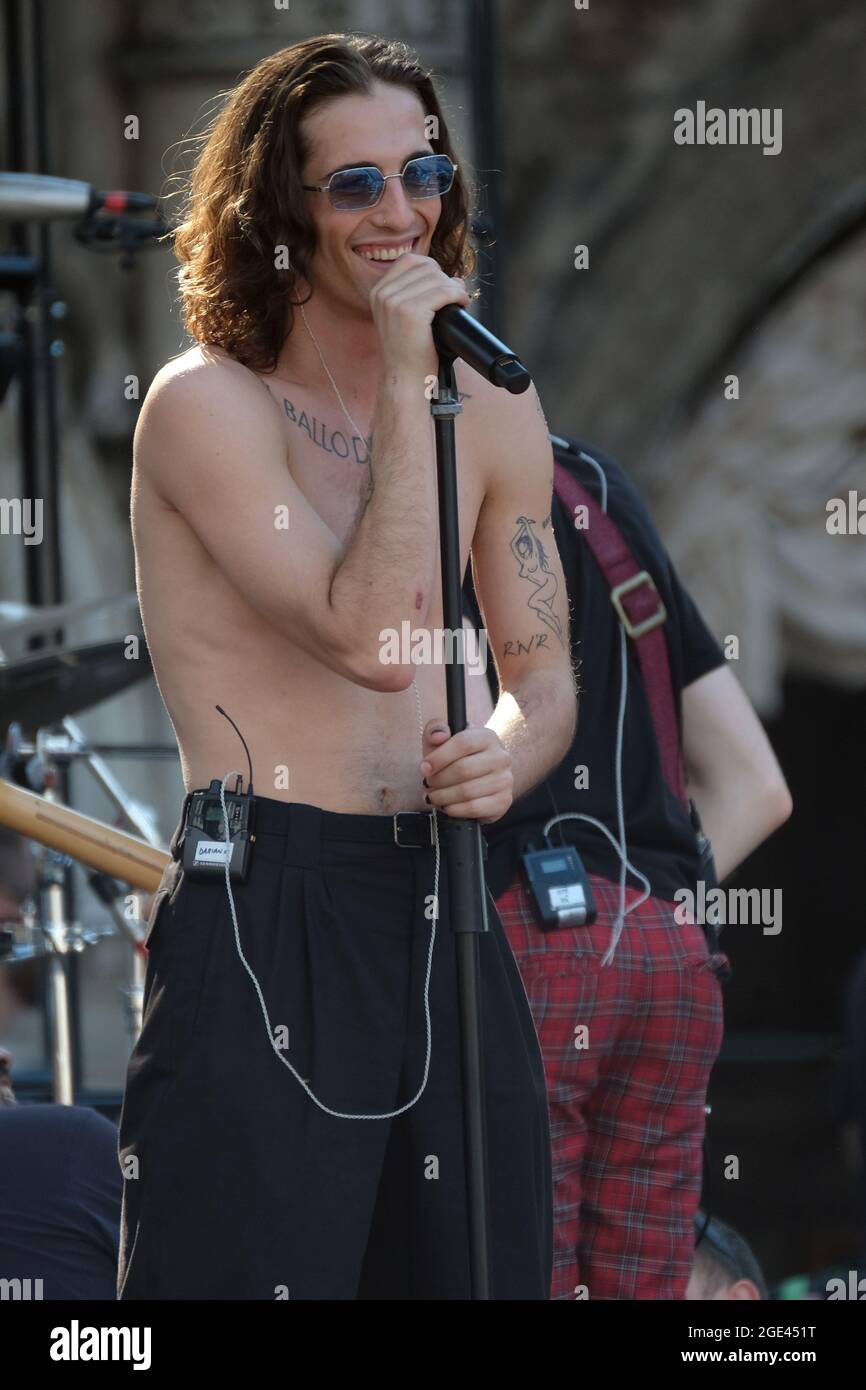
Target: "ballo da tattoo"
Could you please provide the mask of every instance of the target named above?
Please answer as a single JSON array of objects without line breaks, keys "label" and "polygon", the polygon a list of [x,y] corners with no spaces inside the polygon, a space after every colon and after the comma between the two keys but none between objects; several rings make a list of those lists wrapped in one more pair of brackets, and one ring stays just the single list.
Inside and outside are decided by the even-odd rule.
[{"label": "ballo da tattoo", "polygon": [[[553,609],[553,603],[559,588],[557,578],[550,569],[544,545],[533,529],[538,524],[532,519],[521,515],[517,520],[517,530],[511,541],[511,548],[519,566],[519,576],[533,584],[535,591],[528,600],[528,605],[533,611],[557,636],[564,647],[561,621]],[[549,514],[542,524],[544,528],[551,522]]]},{"label": "ballo da tattoo", "polygon": [[[303,410],[298,411],[292,401],[283,396],[283,410],[288,419],[307,434],[313,444],[324,451],[341,459],[348,459],[351,453],[358,464],[362,466],[370,464],[371,454],[371,439],[353,435],[350,440],[342,430],[332,428]],[[460,401],[471,399],[471,394],[458,391]]]},{"label": "ballo da tattoo", "polygon": [[362,466],[368,464],[370,456],[370,440],[354,435],[349,441],[344,432],[338,429],[331,429],[314,416],[308,417],[306,411],[297,412],[293,403],[284,396],[283,401],[284,411],[288,419],[307,434],[311,441],[322,450],[341,459],[347,459],[352,452],[356,462]]}]

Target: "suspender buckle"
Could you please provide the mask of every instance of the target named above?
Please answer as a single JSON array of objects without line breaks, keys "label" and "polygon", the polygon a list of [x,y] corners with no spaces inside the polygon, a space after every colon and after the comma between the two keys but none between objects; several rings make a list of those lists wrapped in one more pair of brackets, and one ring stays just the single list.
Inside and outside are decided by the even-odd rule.
[{"label": "suspender buckle", "polygon": [[[646,570],[642,570],[616,586],[611,591],[611,600],[620,621],[628,636],[635,640],[664,623],[667,616],[667,611],[650,574]],[[658,598],[658,609],[640,622],[633,623],[626,612],[622,602],[624,597],[646,584]]]}]

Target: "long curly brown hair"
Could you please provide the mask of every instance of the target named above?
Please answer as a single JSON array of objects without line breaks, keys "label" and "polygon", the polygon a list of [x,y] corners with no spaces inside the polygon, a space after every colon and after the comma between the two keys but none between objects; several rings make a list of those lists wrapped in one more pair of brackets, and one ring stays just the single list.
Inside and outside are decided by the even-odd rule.
[{"label": "long curly brown hair", "polygon": [[[264,59],[232,90],[227,103],[202,136],[203,146],[188,182],[181,224],[174,231],[174,251],[181,264],[178,274],[185,326],[199,342],[220,347],[240,362],[264,373],[272,370],[294,320],[295,285],[298,275],[311,285],[310,265],[316,243],[315,228],[306,208],[301,172],[311,152],[301,123],[318,103],[348,93],[371,94],[375,80],[409,88],[417,94],[426,115],[436,117],[430,142],[435,150],[457,161],[430,71],[406,44],[374,36],[330,34],[301,41]],[[429,252],[447,275],[467,277],[475,267],[475,255],[468,237],[469,196],[459,167],[451,188],[444,198]],[[278,268],[276,247],[287,247],[289,268]]]}]

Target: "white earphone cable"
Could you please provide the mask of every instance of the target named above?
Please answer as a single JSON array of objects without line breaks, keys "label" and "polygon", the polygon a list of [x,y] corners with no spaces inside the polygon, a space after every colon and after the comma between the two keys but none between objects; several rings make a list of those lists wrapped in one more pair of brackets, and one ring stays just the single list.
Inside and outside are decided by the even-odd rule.
[{"label": "white earphone cable", "polygon": [[[426,1026],[426,1055],[422,1081],[416,1094],[402,1106],[397,1109],[379,1114],[340,1112],[326,1105],[311,1089],[277,1044],[261,986],[243,952],[235,905],[231,888],[229,870],[229,850],[224,861],[225,880],[238,955],[254,986],[266,1026],[269,1042],[277,1058],[295,1078],[318,1108],[335,1118],[354,1120],[381,1120],[394,1118],[408,1110],[419,1100],[427,1085],[432,1054],[432,1027],[429,1003],[429,992],[439,904],[440,850],[437,819],[434,811],[431,815],[435,854],[432,921],[424,985],[424,1006]],[[226,846],[230,844],[225,791],[227,779],[241,775],[235,771],[230,771],[222,779],[220,795]],[[423,727],[421,705],[417,685],[413,682],[417,706],[419,729],[423,749]]]}]

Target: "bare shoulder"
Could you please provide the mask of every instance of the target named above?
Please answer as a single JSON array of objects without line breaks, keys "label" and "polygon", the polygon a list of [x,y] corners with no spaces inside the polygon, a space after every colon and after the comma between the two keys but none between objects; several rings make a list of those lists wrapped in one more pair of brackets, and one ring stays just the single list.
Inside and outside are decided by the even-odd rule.
[{"label": "bare shoulder", "polygon": [[245,412],[251,409],[258,414],[266,403],[271,401],[271,408],[264,417],[275,414],[272,399],[260,379],[252,372],[219,349],[196,345],[164,365],[154,378],[145,398],[140,418],[140,426],[153,427],[166,418],[176,423],[191,410],[196,413],[196,427],[207,428],[209,419],[222,425],[239,410]]},{"label": "bare shoulder", "polygon": [[134,456],[136,470],[143,471],[161,494],[169,496],[169,480],[180,460],[185,470],[196,471],[196,460],[214,459],[215,455],[241,448],[245,450],[283,450],[280,416],[272,397],[256,375],[220,350],[198,345],[166,363],[155,376],[145,397],[135,431]]},{"label": "bare shoulder", "polygon": [[473,442],[473,449],[485,477],[485,492],[495,476],[515,470],[552,470],[548,425],[534,383],[524,392],[515,395],[493,385],[465,363],[459,361],[454,365],[457,384],[464,410],[463,415]]},{"label": "bare shoulder", "polygon": [[539,422],[546,432],[547,424],[534,382],[522,393],[514,394],[494,385],[463,361],[459,360],[455,363],[455,374],[459,396],[464,406],[465,418],[478,423],[486,434],[492,431],[497,436],[505,436],[513,429],[537,428]]}]

